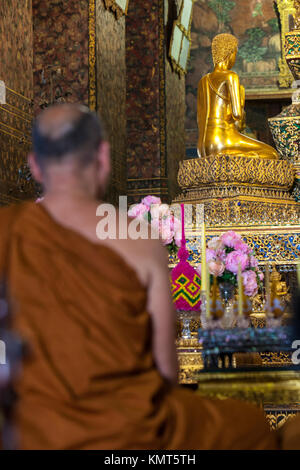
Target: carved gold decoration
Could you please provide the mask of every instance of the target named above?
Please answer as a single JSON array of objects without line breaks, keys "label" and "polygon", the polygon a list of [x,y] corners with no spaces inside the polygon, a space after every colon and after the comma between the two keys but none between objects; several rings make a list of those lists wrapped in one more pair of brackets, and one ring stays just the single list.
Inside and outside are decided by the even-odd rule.
[{"label": "carved gold decoration", "polygon": [[211,373],[201,373],[197,375],[198,389],[198,394],[202,396],[221,399],[232,398],[251,402],[261,406],[265,404],[281,405],[294,404],[300,403],[300,372],[292,371],[255,371],[257,372]]},{"label": "carved gold decoration", "polygon": [[296,406],[294,407],[284,407],[284,409],[277,409],[273,407],[270,411],[269,406],[266,410],[265,408],[265,414],[266,418],[268,421],[272,431],[278,429],[286,423],[289,419],[293,419],[300,411],[300,406]]},{"label": "carved gold decoration", "polygon": [[300,80],[300,30],[295,30],[285,34],[285,56],[286,62],[289,68],[292,73],[295,80]]},{"label": "carved gold decoration", "polygon": [[296,165],[300,165],[299,145],[300,125],[300,116],[298,117],[286,116],[282,117],[281,115],[268,119],[269,125],[278,151],[283,158],[292,162]]},{"label": "carved gold decoration", "polygon": [[282,277],[280,273],[277,271],[275,262],[273,264],[272,271],[270,276],[271,284],[272,295],[275,297],[280,298],[287,298],[288,295],[289,297],[288,290],[289,290],[285,281],[282,281]]},{"label": "carved gold decoration", "polygon": [[[283,265],[287,266],[291,265],[291,269],[296,269],[296,264],[300,255],[300,225],[282,227],[278,226],[262,226],[264,224],[244,226],[233,225],[232,222],[225,226],[221,224],[207,229],[207,241],[216,236],[219,236],[227,230],[234,230],[242,235],[243,239],[255,253],[260,264],[265,265],[266,262],[276,262],[277,266]],[[201,245],[201,227],[192,229],[186,231],[187,248],[190,254],[189,261],[194,265],[199,265],[201,262],[201,253],[199,249]],[[171,266],[178,262],[174,256],[170,255],[170,264]]]},{"label": "carved gold decoration", "polygon": [[[255,312],[250,315],[251,323],[255,328],[262,328],[266,326],[266,317],[265,313],[261,312]],[[291,318],[291,316],[290,315],[286,313],[283,317],[282,320],[282,325],[285,325],[289,323]]]},{"label": "carved gold decoration", "polygon": [[31,138],[32,106],[32,100],[18,92],[7,87],[6,90],[6,104],[0,107],[0,144],[1,154],[0,177],[1,182],[0,201],[0,205],[16,202],[25,197],[31,197],[34,195],[32,189],[32,184],[28,180],[21,191],[19,180],[18,168],[22,167],[31,148]]},{"label": "carved gold decoration", "polygon": [[128,11],[129,1],[130,0],[104,0],[104,3],[107,9],[111,9],[115,14],[117,19],[118,19],[125,14],[126,15]]},{"label": "carved gold decoration", "polygon": [[260,313],[254,313],[250,315],[251,324],[256,328],[264,328],[266,325],[266,317],[264,313],[258,312]]},{"label": "carved gold decoration", "polygon": [[272,160],[254,159],[250,157],[223,155],[205,158],[191,159],[180,162],[178,177],[178,183],[182,189],[199,188],[207,185],[225,183],[231,183],[232,185],[243,184],[275,188],[280,190],[284,189],[287,190],[291,188],[294,180],[294,168],[289,162],[277,160]]},{"label": "carved gold decoration", "polygon": [[178,350],[179,377],[179,382],[182,384],[189,384],[196,383],[194,378],[196,373],[203,369],[203,364],[202,355],[200,349],[198,351],[194,349],[189,351],[183,350],[182,351]]},{"label": "carved gold decoration", "polygon": [[291,357],[291,353],[285,352],[287,353],[281,352],[270,352],[268,353],[260,353],[261,358],[262,360],[262,364],[263,366],[272,367],[280,367],[291,366],[292,364]]},{"label": "carved gold decoration", "polygon": [[6,86],[6,90],[11,92],[13,94],[20,98],[21,98],[31,104],[32,103],[32,99],[29,98],[10,88]]},{"label": "carved gold decoration", "polygon": [[294,17],[296,11],[294,5],[294,0],[276,0],[277,5],[280,17],[281,29],[281,43],[282,55],[279,61],[279,71],[280,69],[279,78],[279,86],[282,88],[289,88],[293,81],[293,77],[290,71],[285,58],[284,53],[285,38],[286,34],[290,31],[290,17],[292,16]]},{"label": "carved gold decoration", "polygon": [[234,220],[236,225],[263,223],[271,224],[278,223],[300,223],[300,204],[296,202],[289,192],[293,184],[295,176],[295,170],[291,162],[283,160],[275,160],[255,159],[250,157],[221,155],[215,157],[191,159],[180,162],[178,177],[178,182],[183,192],[172,202],[177,203],[182,202],[196,204],[204,203],[205,207],[205,220],[209,226],[218,225],[231,225]]},{"label": "carved gold decoration", "polygon": [[96,78],[96,13],[95,0],[89,0],[89,108],[93,111],[95,111],[97,106],[97,101]]}]

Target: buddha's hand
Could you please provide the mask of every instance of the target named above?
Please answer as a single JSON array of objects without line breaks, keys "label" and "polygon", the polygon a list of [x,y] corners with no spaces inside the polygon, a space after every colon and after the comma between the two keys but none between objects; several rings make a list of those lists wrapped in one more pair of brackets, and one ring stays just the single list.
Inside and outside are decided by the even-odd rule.
[{"label": "buddha's hand", "polygon": [[235,122],[235,125],[238,131],[243,131],[246,127],[246,114],[244,109],[242,112],[242,118]]}]

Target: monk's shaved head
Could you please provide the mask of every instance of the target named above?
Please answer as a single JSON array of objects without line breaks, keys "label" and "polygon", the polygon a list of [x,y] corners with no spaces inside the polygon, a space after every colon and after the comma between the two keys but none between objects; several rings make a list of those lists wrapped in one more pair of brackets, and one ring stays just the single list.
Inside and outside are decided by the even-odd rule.
[{"label": "monk's shaved head", "polygon": [[68,104],[63,104],[54,106],[42,112],[37,118],[34,123],[33,130],[33,149],[39,163],[43,167],[52,162],[58,163],[67,157],[72,158],[82,165],[88,164],[93,160],[95,153],[98,149],[103,139],[103,130],[99,118],[86,107],[82,105]]}]

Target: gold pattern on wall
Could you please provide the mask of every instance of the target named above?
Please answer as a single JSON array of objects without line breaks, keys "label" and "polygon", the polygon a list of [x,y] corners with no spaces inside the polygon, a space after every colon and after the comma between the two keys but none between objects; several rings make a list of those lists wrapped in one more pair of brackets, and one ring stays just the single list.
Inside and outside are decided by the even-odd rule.
[{"label": "gold pattern on wall", "polygon": [[96,78],[96,9],[95,0],[89,0],[89,108],[93,111],[95,111],[97,106],[97,101]]},{"label": "gold pattern on wall", "polygon": [[11,89],[7,89],[7,103],[0,107],[0,139],[1,157],[0,174],[1,186],[0,203],[1,205],[18,201],[24,197],[30,197],[32,193],[32,188],[30,182],[26,183],[26,187],[20,193],[19,176],[18,169],[24,165],[26,157],[31,148],[31,133],[32,111],[32,101]]},{"label": "gold pattern on wall", "polygon": [[31,126],[33,114],[33,78],[32,74],[33,52],[32,4],[31,0],[11,0],[7,2],[0,2],[0,30],[1,42],[5,47],[0,48],[0,61],[1,65],[0,78],[5,83],[5,102],[0,105],[0,205],[14,202],[34,196],[34,192],[31,182],[27,180],[21,184],[20,169],[24,166],[28,154],[31,148]]},{"label": "gold pattern on wall", "polygon": [[290,30],[292,25],[291,17],[294,17],[296,11],[294,5],[294,0],[278,0],[276,1],[280,17],[281,31],[281,45],[282,55],[279,61],[279,67],[280,71],[279,76],[279,86],[282,88],[289,88],[293,81],[293,77],[290,71],[284,56],[284,52],[285,36]]},{"label": "gold pattern on wall", "polygon": [[125,14],[126,15],[128,11],[129,0],[104,0],[104,5],[105,3],[106,8],[111,9],[116,15],[117,19],[118,19]]}]

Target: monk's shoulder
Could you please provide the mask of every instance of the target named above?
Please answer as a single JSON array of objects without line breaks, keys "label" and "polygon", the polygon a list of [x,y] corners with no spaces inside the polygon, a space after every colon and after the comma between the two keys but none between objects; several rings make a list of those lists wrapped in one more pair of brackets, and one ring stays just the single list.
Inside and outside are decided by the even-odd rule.
[{"label": "monk's shoulder", "polygon": [[129,241],[130,246],[130,250],[136,260],[140,259],[141,263],[147,268],[147,271],[151,270],[151,271],[159,269],[166,266],[168,261],[168,255],[167,250],[159,239],[143,239],[133,240]]},{"label": "monk's shoulder", "polygon": [[11,227],[16,218],[20,213],[22,209],[21,204],[11,204],[13,205],[4,206],[0,208],[0,224],[1,230]]}]

